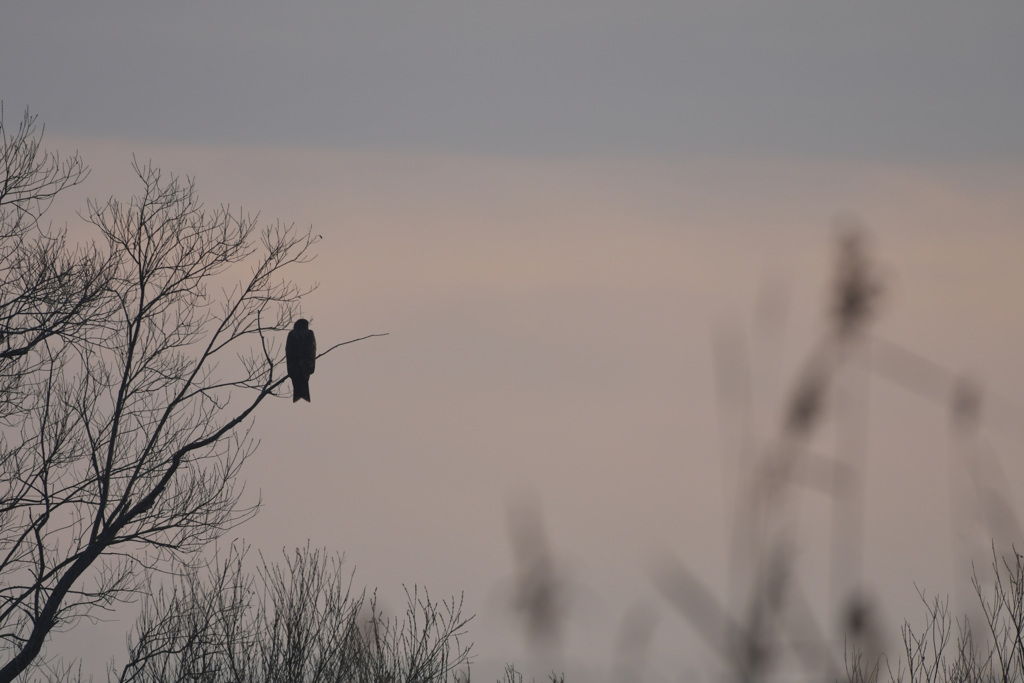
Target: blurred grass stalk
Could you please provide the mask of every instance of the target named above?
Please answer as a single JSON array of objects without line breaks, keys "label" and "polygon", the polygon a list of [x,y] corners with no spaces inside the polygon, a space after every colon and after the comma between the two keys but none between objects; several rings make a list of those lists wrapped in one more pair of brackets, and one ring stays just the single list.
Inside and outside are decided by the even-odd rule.
[{"label": "blurred grass stalk", "polygon": [[[1022,537],[1006,480],[994,449],[983,438],[982,388],[909,350],[870,334],[883,292],[879,267],[869,258],[864,230],[853,220],[839,229],[838,254],[829,325],[798,371],[773,440],[759,444],[752,425],[752,380],[742,340],[719,335],[716,362],[723,427],[736,452],[735,512],[729,563],[729,604],[725,604],[679,560],[663,560],[652,572],[654,583],[719,656],[734,680],[743,682],[773,679],[875,681],[885,672],[894,681],[1024,681],[1024,569],[1013,545]],[[890,653],[873,593],[864,576],[864,483],[866,479],[869,379],[882,377],[950,410],[952,454],[968,474],[970,490],[951,515],[955,522],[984,530],[952,528],[954,561],[962,584],[973,586],[974,618],[952,619],[946,602],[925,599],[928,619],[920,633],[904,622],[902,653]],[[796,564],[800,494],[808,488],[822,491],[831,499],[830,622],[824,625],[802,590]],[[962,546],[981,536],[991,543],[993,577],[983,581],[973,567],[979,548]],[[837,439],[831,456],[814,452],[811,440],[830,419]],[[947,648],[955,620],[958,634],[954,649]]]}]

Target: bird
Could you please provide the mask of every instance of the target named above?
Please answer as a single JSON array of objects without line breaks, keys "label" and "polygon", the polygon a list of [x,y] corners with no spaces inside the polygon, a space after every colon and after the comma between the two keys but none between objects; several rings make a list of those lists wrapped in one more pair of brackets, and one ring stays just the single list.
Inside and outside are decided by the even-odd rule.
[{"label": "bird", "polygon": [[309,386],[309,377],[314,373],[316,356],[316,344],[314,332],[309,329],[309,322],[305,319],[298,319],[287,337],[285,349],[287,371],[293,384],[293,402],[303,399],[310,402]]}]

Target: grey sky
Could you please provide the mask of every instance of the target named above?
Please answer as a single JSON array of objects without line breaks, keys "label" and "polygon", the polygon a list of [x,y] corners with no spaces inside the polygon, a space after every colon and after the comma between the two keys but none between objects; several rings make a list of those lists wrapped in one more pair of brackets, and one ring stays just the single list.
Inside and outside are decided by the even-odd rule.
[{"label": "grey sky", "polygon": [[[302,305],[322,346],[380,331],[391,335],[343,348],[318,363],[309,406],[282,401],[256,418],[262,445],[244,472],[249,491],[263,493],[264,511],[237,533],[268,552],[306,542],[346,552],[357,581],[400,600],[402,584],[425,583],[436,597],[465,591],[484,681],[497,679],[504,662],[531,656],[499,596],[512,573],[504,506],[527,486],[540,497],[552,545],[577,579],[601,598],[569,619],[565,656],[574,682],[604,680],[623,614],[639,603],[659,606],[648,680],[678,680],[681,666],[717,665],[686,624],[653,590],[644,564],[655,551],[675,552],[715,589],[723,590],[732,481],[713,365],[715,332],[730,328],[749,340],[758,444],[770,445],[787,390],[822,325],[833,263],[831,218],[846,209],[863,217],[887,281],[878,333],[955,371],[973,372],[1010,403],[1024,404],[1024,191],[1024,2],[927,0],[644,2],[392,1],[338,2],[12,1],[0,11],[0,95],[10,125],[28,105],[47,127],[46,144],[64,153],[79,148],[94,174],[55,206],[51,218],[75,224],[86,197],[129,196],[139,188],[129,169],[133,153],[168,171],[193,175],[207,207],[227,202],[322,233],[319,259],[295,276],[323,283]],[[920,607],[914,585],[942,595],[950,590],[951,539],[947,407],[872,376],[865,570],[895,627]],[[825,602],[829,501],[811,493],[801,560],[810,598]],[[68,633],[57,647],[89,652],[97,671],[123,641],[124,623]],[[1011,484],[1024,478],[1018,431],[992,431]],[[836,441],[828,428],[818,443],[826,454]]]},{"label": "grey sky", "polygon": [[12,2],[0,24],[0,92],[8,107],[31,106],[62,133],[197,143],[283,144],[517,155],[688,155],[833,157],[938,161],[1024,157],[1024,40],[1024,5],[1014,0],[986,0],[970,3],[940,0],[833,2],[616,2],[597,0],[548,3],[400,2],[56,2]]}]

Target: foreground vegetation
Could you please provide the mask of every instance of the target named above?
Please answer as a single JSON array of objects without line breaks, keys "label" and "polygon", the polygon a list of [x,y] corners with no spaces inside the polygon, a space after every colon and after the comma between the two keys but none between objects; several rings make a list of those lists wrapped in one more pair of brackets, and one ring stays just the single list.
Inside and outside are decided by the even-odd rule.
[{"label": "foreground vegetation", "polygon": [[[108,679],[119,683],[181,681],[228,683],[279,681],[291,683],[376,683],[383,681],[410,683],[465,683],[471,680],[471,648],[466,639],[470,618],[462,617],[460,600],[432,602],[425,590],[408,590],[405,615],[382,615],[372,595],[352,594],[351,575],[345,571],[340,557],[308,548],[296,550],[281,563],[267,563],[261,556],[255,573],[244,570],[245,551],[234,545],[223,561],[185,575],[169,590],[150,596],[129,639],[128,664],[110,667]],[[1016,553],[999,558],[994,552],[990,575],[973,579],[981,621],[974,623],[964,616],[956,618],[950,612],[948,599],[921,595],[928,612],[922,624],[903,623],[901,651],[869,654],[862,648],[872,634],[849,632],[843,668],[822,679],[850,683],[1013,683],[1024,681],[1024,556]],[[751,670],[746,680],[771,680],[776,672],[769,666]],[[524,683],[525,675],[509,664],[500,683]],[[765,662],[778,661],[784,652],[768,652]],[[564,683],[565,677],[552,673],[543,680]]]},{"label": "foreground vegetation", "polygon": [[[3,128],[0,114],[0,542],[0,680],[81,681],[81,670],[44,649],[55,631],[74,627],[127,602],[141,601],[141,614],[128,637],[127,654],[110,662],[108,681],[128,682],[459,683],[470,681],[471,650],[461,597],[434,601],[423,588],[411,587],[403,615],[383,614],[373,594],[356,590],[340,556],[307,547],[272,562],[236,543],[203,561],[229,530],[258,511],[242,502],[239,472],[258,441],[249,434],[249,419],[286,379],[280,346],[272,333],[288,330],[308,289],[289,281],[285,274],[314,257],[313,233],[202,207],[191,182],[136,164],[140,193],[127,202],[90,203],[86,219],[97,230],[101,246],[73,247],[41,221],[56,194],[83,181],[89,172],[77,155],[63,160],[42,150],[34,118],[27,114],[15,132]],[[862,568],[864,430],[852,393],[853,418],[834,409],[835,387],[868,354],[878,367],[917,362],[917,373],[936,375],[934,400],[949,406],[956,438],[968,445],[977,440],[983,396],[976,386],[871,335],[883,288],[860,228],[841,230],[828,328],[800,367],[773,440],[741,454],[728,602],[722,601],[680,561],[667,561],[651,573],[662,595],[722,657],[723,678],[739,681],[795,680],[919,683],[1024,681],[1024,560],[1013,544],[1021,541],[1012,498],[982,482],[976,461],[964,457],[988,513],[982,521],[993,541],[991,572],[973,575],[978,608],[970,616],[953,617],[946,600],[922,595],[929,612],[923,625],[903,624],[901,652],[887,651]],[[834,506],[832,578],[840,632],[820,627],[802,597],[796,564],[797,532],[794,511],[812,469]],[[521,569],[515,600],[534,648],[549,647],[559,636],[566,587],[541,533],[537,510],[525,510],[512,542]],[[846,438],[831,455],[814,452],[811,439],[832,419]],[[720,350],[723,377],[744,363]],[[509,664],[500,683],[522,683],[525,675]]]}]

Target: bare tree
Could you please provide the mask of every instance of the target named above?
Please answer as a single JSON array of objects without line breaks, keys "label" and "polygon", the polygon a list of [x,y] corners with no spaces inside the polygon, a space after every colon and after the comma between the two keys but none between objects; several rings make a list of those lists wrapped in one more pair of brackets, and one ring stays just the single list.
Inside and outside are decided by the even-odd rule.
[{"label": "bare tree", "polygon": [[309,231],[278,223],[259,228],[257,218],[222,208],[208,210],[198,201],[193,180],[164,174],[149,165],[133,163],[142,190],[129,201],[90,202],[84,218],[98,230],[100,245],[68,250],[63,233],[43,231],[39,221],[57,192],[82,180],[87,172],[77,155],[65,161],[41,150],[34,117],[26,116],[18,132],[2,135],[0,191],[0,420],[0,681],[11,681],[38,659],[50,634],[133,596],[148,585],[145,571],[190,559],[213,538],[255,513],[255,505],[242,505],[237,473],[256,445],[249,435],[251,413],[285,380],[281,342],[267,333],[288,329],[304,290],[282,276],[285,268],[311,260],[316,239]]},{"label": "bare tree", "polygon": [[284,564],[262,561],[253,574],[244,568],[245,549],[233,544],[222,561],[212,561],[205,570],[190,569],[170,587],[144,599],[142,613],[130,636],[127,664],[109,669],[109,680],[121,683],[157,683],[174,680],[205,681],[212,683],[259,683],[267,680],[288,683],[379,683],[385,681],[416,683],[437,683],[469,681],[469,646],[461,643],[468,620],[461,616],[461,599],[434,603],[423,589],[408,590],[405,618],[383,616],[373,597],[351,592],[352,575],[344,570],[342,557],[307,547],[286,555]]},{"label": "bare tree", "polygon": [[27,110],[16,130],[11,131],[4,124],[2,103],[0,103],[0,274],[0,420],[11,423],[21,411],[31,390],[23,384],[44,362],[45,354],[30,356],[29,352],[49,340],[76,338],[83,333],[87,321],[97,317],[107,301],[107,282],[109,271],[107,259],[94,246],[68,250],[65,230],[42,225],[41,218],[58,193],[83,181],[89,172],[77,154],[65,159],[41,148],[42,128]]}]

